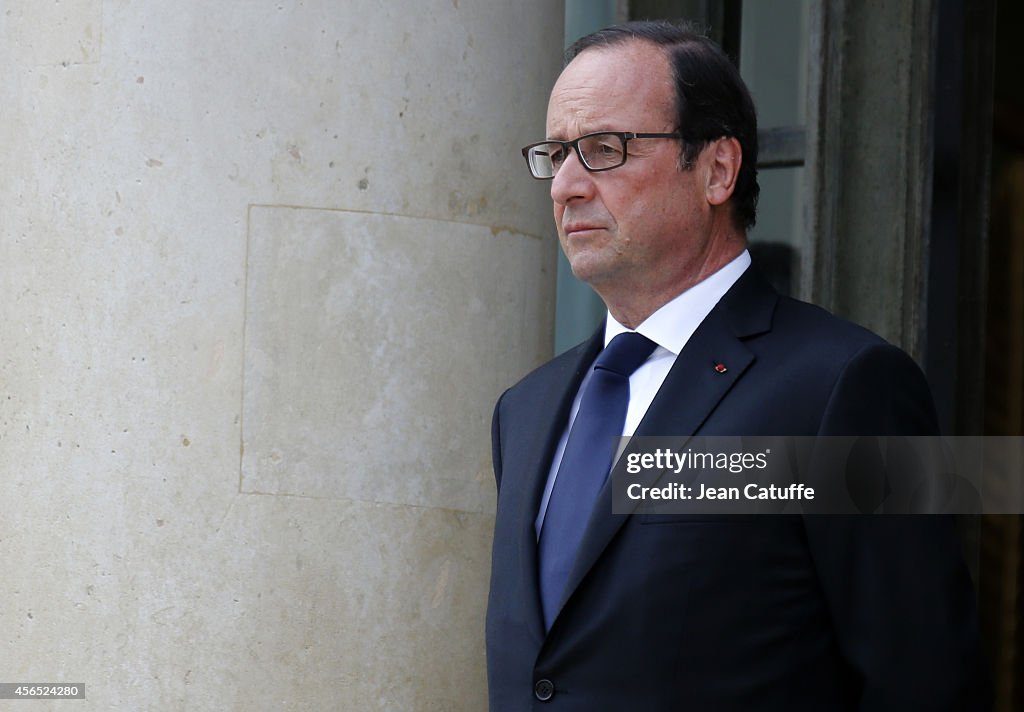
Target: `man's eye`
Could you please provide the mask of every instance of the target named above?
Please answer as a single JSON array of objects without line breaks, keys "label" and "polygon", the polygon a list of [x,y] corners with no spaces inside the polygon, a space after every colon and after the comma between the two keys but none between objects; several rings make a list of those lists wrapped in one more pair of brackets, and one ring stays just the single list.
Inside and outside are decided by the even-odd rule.
[{"label": "man's eye", "polygon": [[555,165],[559,165],[564,161],[565,155],[565,150],[560,146],[550,146],[548,152],[550,161]]},{"label": "man's eye", "polygon": [[621,145],[617,142],[601,142],[598,147],[598,151],[601,156],[607,158],[613,158],[619,156],[621,153]]}]

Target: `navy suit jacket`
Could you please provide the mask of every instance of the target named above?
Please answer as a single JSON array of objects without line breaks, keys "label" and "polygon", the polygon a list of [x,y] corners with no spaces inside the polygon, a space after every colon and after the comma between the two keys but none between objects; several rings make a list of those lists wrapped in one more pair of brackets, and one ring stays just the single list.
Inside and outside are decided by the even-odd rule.
[{"label": "navy suit jacket", "polygon": [[[581,380],[603,345],[602,333],[539,368],[503,394],[493,414],[493,453],[498,496],[487,626],[488,677],[491,712],[536,710],[652,712],[675,710],[919,710],[974,709],[980,680],[974,594],[951,519],[935,516],[674,516],[612,513],[610,484],[605,487],[590,522],[559,613],[546,633],[540,608],[534,523],[555,448]],[[749,268],[706,318],[683,349],[635,434],[640,435],[782,435],[937,434],[931,396],[922,373],[907,355],[871,333],[815,307],[778,295]]]}]

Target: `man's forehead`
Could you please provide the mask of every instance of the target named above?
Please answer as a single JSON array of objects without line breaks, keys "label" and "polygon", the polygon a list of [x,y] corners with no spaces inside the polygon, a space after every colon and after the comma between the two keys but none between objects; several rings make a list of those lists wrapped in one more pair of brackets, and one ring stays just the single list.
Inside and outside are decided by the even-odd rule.
[{"label": "man's forehead", "polygon": [[582,83],[620,84],[635,85],[637,78],[642,78],[652,84],[663,82],[670,84],[668,56],[662,48],[648,42],[628,40],[611,45],[590,47],[584,50],[570,61],[557,79],[553,91],[558,90],[560,86]]},{"label": "man's forehead", "polygon": [[548,105],[547,124],[549,132],[559,130],[559,125],[567,122],[586,126],[588,131],[609,129],[626,130],[648,130],[601,124],[609,121],[615,124],[618,114],[624,113],[634,118],[646,116],[653,120],[673,120],[675,97],[668,58],[663,49],[647,42],[628,41],[607,46],[592,47],[583,51],[567,65],[553,87]]}]

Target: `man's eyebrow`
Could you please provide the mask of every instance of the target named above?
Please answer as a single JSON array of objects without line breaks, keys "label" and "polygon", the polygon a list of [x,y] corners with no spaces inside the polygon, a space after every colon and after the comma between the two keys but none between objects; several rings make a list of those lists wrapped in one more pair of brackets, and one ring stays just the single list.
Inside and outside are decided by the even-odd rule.
[{"label": "man's eyebrow", "polygon": [[582,136],[605,132],[616,133],[624,131],[623,129],[615,128],[610,125],[601,124],[595,127],[590,127],[569,138],[559,133],[549,134],[545,140],[562,141],[573,140]]}]

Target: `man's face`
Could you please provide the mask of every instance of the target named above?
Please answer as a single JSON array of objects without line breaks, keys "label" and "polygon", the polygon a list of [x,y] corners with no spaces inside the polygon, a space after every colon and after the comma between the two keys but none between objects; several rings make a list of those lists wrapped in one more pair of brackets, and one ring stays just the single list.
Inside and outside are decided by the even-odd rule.
[{"label": "man's face", "polygon": [[[592,285],[607,301],[610,294],[626,291],[649,294],[678,293],[695,283],[708,254],[711,228],[710,209],[704,197],[705,172],[701,159],[693,170],[680,169],[681,143],[676,138],[634,139],[628,143],[626,164],[606,172],[588,173],[573,150],[552,180],[551,193],[560,242],[576,276]],[[561,74],[549,99],[546,137],[566,141],[596,131],[673,132],[676,128],[676,105],[669,61],[662,49],[640,41],[603,48],[589,48],[576,57]]]}]

